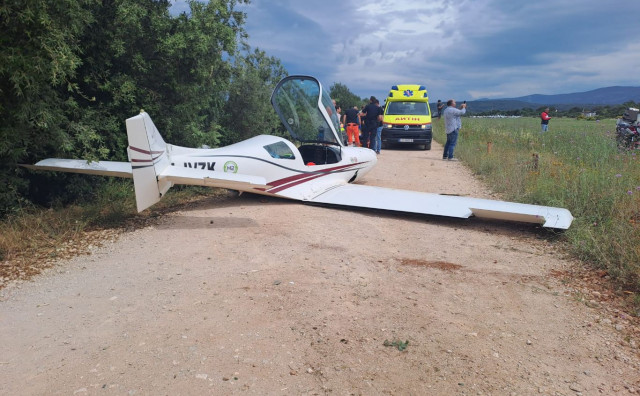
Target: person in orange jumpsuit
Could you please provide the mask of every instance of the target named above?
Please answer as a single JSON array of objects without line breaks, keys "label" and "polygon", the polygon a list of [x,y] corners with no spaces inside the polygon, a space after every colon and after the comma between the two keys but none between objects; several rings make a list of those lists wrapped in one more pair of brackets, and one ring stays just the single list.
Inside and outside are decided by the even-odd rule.
[{"label": "person in orange jumpsuit", "polygon": [[346,126],[346,130],[348,138],[348,144],[351,145],[355,142],[355,145],[359,147],[361,146],[359,134],[359,121],[357,105],[352,107],[346,110],[343,116],[343,122]]}]

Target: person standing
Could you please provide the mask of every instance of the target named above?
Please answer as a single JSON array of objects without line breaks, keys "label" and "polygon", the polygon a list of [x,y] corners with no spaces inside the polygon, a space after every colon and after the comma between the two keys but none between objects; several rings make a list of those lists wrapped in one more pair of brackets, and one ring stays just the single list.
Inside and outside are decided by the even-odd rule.
[{"label": "person standing", "polygon": [[437,112],[436,116],[439,120],[441,118],[444,106],[444,103],[440,100],[438,100],[437,103]]},{"label": "person standing", "polygon": [[541,116],[541,132],[545,132],[548,131],[548,127],[549,121],[551,118],[548,114],[548,113],[550,109],[548,107],[541,113],[540,118]]},{"label": "person standing", "polygon": [[445,130],[447,138],[444,148],[443,156],[443,160],[456,161],[458,160],[454,156],[454,150],[462,124],[461,123],[461,116],[466,113],[466,101],[461,105],[461,109],[456,109],[456,102],[453,98],[447,101],[447,107],[443,113],[444,116]]},{"label": "person standing", "polygon": [[362,137],[362,141],[363,147],[374,149],[375,141],[375,135],[378,123],[379,110],[379,106],[375,104],[376,99],[375,96],[370,96],[370,103],[365,106],[361,113],[361,118],[364,117],[364,123]]},{"label": "person standing", "polygon": [[346,126],[346,130],[348,138],[348,145],[352,145],[354,142],[357,147],[361,146],[359,134],[359,114],[357,106],[353,106],[353,107],[346,110],[343,118],[343,122]]},{"label": "person standing", "polygon": [[333,105],[333,109],[327,107],[327,111],[333,122],[335,126],[339,127],[340,119],[339,120],[339,115],[337,111],[338,108],[336,104],[336,100],[335,99],[331,99]]},{"label": "person standing", "polygon": [[376,99],[375,103],[378,109],[377,126],[376,130],[376,134],[374,142],[375,142],[374,148],[371,148],[378,154],[380,154],[381,150],[381,134],[383,126],[384,107],[380,107],[379,100]]}]

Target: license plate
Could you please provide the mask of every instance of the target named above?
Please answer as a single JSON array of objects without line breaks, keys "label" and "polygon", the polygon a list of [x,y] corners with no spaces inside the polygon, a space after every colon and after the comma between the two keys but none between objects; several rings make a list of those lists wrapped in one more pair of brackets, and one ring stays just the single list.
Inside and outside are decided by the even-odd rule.
[{"label": "license plate", "polygon": [[401,138],[400,140],[399,138],[399,142],[404,143],[411,143],[415,140],[411,139],[405,139]]}]

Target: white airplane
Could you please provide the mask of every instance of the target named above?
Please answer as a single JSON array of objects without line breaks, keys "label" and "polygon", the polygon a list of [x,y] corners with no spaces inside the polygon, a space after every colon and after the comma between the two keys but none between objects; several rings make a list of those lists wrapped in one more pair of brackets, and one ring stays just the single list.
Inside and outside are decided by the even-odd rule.
[{"label": "white airplane", "polygon": [[271,97],[272,105],[286,128],[299,145],[281,137],[260,135],[232,145],[214,149],[181,147],[165,143],[148,114],[144,112],[126,120],[129,162],[100,161],[95,162],[73,159],[45,159],[27,168],[133,178],[137,208],[139,212],[158,202],[173,184],[209,186],[298,200],[311,203],[376,209],[463,218],[475,217],[533,223],[551,228],[567,229],[574,218],[567,209],[474,198],[426,193],[354,184],[373,168],[377,161],[375,152],[367,148],[345,146],[340,134],[335,109],[329,96],[317,79],[307,76],[288,76],[278,83]]}]

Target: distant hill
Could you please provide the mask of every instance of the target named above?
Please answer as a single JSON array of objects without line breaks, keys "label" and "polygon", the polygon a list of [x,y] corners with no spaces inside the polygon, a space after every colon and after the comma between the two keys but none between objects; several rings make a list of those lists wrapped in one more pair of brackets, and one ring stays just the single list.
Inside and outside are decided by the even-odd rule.
[{"label": "distant hill", "polygon": [[615,105],[624,103],[629,101],[640,102],[640,87],[611,86],[584,92],[573,93],[552,95],[545,95],[537,94],[508,99],[529,103],[554,105],[563,104],[580,104],[603,105]]},{"label": "distant hill", "polygon": [[592,108],[592,107],[608,105],[618,105],[629,101],[640,102],[640,87],[634,87],[612,86],[584,92],[550,95],[537,94],[513,98],[495,99],[487,99],[485,98],[469,102],[468,110],[473,113],[484,112],[495,110],[501,110],[506,111],[527,108],[535,109],[545,106],[553,107],[563,110],[567,110],[573,107]]}]

